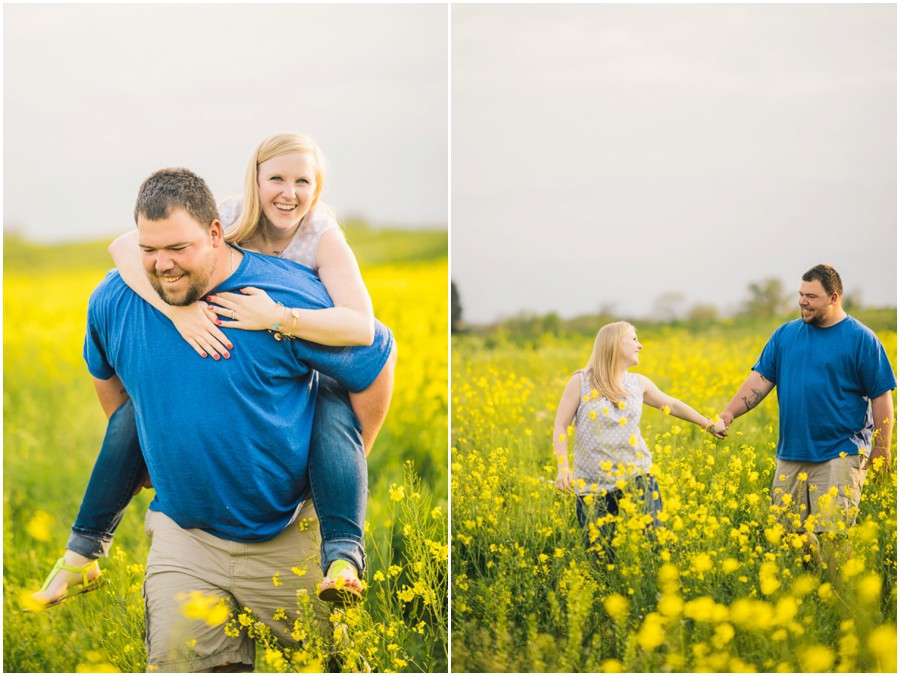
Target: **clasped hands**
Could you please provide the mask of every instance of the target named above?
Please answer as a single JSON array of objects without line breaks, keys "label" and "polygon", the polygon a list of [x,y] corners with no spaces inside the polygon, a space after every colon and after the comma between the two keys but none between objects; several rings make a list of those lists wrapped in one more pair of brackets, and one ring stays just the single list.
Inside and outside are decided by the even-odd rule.
[{"label": "clasped hands", "polygon": [[264,291],[253,287],[246,287],[239,293],[221,293],[207,296],[203,299],[187,306],[169,306],[166,313],[181,335],[201,357],[211,356],[217,361],[221,356],[228,359],[233,345],[219,327],[247,330],[260,330],[272,328],[279,319],[278,314],[281,309]]},{"label": "clasped hands", "polygon": [[712,435],[719,439],[723,439],[727,437],[727,433],[730,426],[734,420],[734,416],[729,411],[723,411],[716,419],[714,423],[705,428]]}]

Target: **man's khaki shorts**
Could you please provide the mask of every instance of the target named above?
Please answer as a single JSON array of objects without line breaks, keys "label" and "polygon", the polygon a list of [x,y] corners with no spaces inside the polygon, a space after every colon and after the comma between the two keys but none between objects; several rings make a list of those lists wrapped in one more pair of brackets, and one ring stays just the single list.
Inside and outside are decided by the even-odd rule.
[{"label": "man's khaki shorts", "polygon": [[784,510],[782,519],[788,530],[819,532],[840,532],[855,523],[866,471],[860,467],[866,462],[862,455],[848,455],[823,462],[798,462],[777,460],[772,492],[772,504]]},{"label": "man's khaki shorts", "polygon": [[298,613],[298,597],[307,594],[320,625],[327,620],[326,608],[316,597],[316,587],[323,577],[318,563],[319,530],[312,502],[308,500],[294,521],[273,540],[260,543],[239,543],[218,538],[198,529],[183,529],[161,512],[147,511],[144,528],[152,541],[148,558],[144,587],[148,670],[163,672],[193,672],[226,664],[254,664],[255,644],[239,621],[230,623],[230,637],[225,630],[227,617],[218,600],[223,600],[236,617],[249,608],[255,617],[269,625],[273,635],[289,645],[297,645],[291,636]]}]

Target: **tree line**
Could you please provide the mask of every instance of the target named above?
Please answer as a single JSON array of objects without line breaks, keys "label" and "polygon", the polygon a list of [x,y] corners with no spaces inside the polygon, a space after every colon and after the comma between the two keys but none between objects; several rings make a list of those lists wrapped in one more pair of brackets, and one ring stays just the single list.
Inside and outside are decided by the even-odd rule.
[{"label": "tree line", "polygon": [[[500,328],[513,335],[530,335],[558,334],[565,331],[590,333],[605,323],[625,318],[643,324],[683,324],[695,326],[706,326],[726,320],[715,305],[703,303],[688,306],[684,295],[678,292],[665,292],[654,301],[652,316],[643,319],[622,317],[610,307],[603,307],[597,313],[563,320],[555,311],[542,315],[526,312],[495,321],[488,325],[474,326],[465,322],[463,302],[454,281],[450,281],[451,333],[482,332]],[[781,279],[772,277],[753,282],[747,286],[747,295],[739,311],[727,319],[734,321],[751,321],[788,315],[795,310],[795,293],[787,289]],[[851,313],[863,310],[858,291],[844,292],[843,307]],[[888,326],[896,326],[896,308],[882,310]]]}]

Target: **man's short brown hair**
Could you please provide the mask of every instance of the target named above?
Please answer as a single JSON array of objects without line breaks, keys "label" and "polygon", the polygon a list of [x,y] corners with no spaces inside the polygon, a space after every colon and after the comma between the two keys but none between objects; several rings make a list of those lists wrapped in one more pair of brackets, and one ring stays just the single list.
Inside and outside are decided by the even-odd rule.
[{"label": "man's short brown hair", "polygon": [[135,223],[140,216],[152,221],[167,219],[175,209],[185,209],[201,226],[208,228],[212,221],[219,218],[218,208],[211,190],[203,179],[188,169],[180,168],[168,168],[157,171],[145,180],[139,190],[134,212]]},{"label": "man's short brown hair", "polygon": [[837,294],[840,298],[843,294],[842,281],[838,273],[833,267],[823,264],[819,264],[807,271],[802,277],[802,281],[807,282],[818,280],[828,295]]}]

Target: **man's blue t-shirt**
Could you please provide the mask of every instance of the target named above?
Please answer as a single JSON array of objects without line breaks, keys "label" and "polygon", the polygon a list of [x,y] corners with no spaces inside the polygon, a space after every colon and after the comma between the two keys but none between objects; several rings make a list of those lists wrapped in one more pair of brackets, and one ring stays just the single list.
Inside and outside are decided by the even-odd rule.
[{"label": "man's blue t-shirt", "polygon": [[[388,359],[393,346],[391,331],[376,321],[374,343],[366,347],[329,347],[301,340],[276,341],[268,331],[224,330],[234,344],[230,360],[202,359],[181,337],[170,321],[126,286],[116,271],[111,271],[90,297],[84,355],[90,374],[103,381],[117,374],[134,402],[139,436],[156,495],[149,508],[165,513],[183,528],[199,528],[228,540],[252,542],[270,540],[284,529],[307,494],[306,471],[310,436],[318,383],[316,370],[332,377],[349,391],[360,391],[371,385]],[[246,252],[237,270],[213,292],[236,292],[248,286],[258,287],[286,306],[315,309],[333,306],[325,288],[311,270],[293,262]]]},{"label": "man's blue t-shirt", "polygon": [[779,407],[779,437],[776,454],[779,459],[802,462],[822,462],[839,457],[842,452],[851,455],[870,451],[874,427],[869,401],[896,387],[896,381],[885,350],[876,335],[856,319],[848,317],[827,329],[810,325],[798,319],[783,325],[772,335],[753,369],[776,385]]}]

